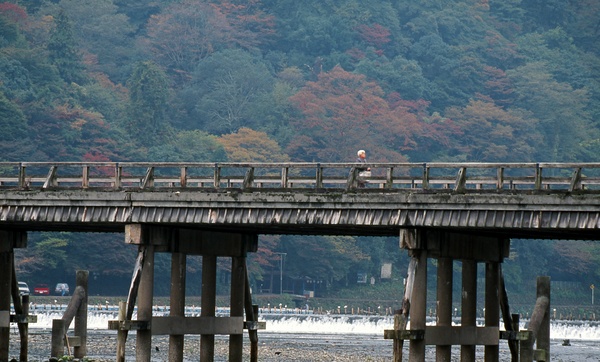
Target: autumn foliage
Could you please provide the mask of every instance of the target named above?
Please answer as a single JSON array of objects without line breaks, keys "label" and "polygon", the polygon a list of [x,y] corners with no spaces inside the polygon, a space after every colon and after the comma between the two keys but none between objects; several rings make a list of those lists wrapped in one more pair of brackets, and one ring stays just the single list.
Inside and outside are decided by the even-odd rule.
[{"label": "autumn foliage", "polygon": [[448,130],[454,133],[449,120],[445,125],[427,114],[427,101],[403,101],[397,93],[386,100],[383,90],[374,82],[368,81],[364,75],[347,72],[338,65],[330,71],[321,73],[317,82],[310,82],[290,99],[301,111],[303,117],[294,121],[299,135],[290,143],[290,152],[297,154],[302,153],[316,161],[339,162],[354,161],[358,149],[369,149],[370,161],[387,162],[403,162],[408,161],[402,151],[418,148],[422,142],[449,144]]}]

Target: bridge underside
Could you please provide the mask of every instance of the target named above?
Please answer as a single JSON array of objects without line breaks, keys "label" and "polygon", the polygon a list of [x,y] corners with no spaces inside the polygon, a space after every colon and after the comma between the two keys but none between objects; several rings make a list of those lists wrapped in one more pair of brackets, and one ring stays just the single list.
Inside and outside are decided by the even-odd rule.
[{"label": "bridge underside", "polygon": [[455,210],[363,209],[358,206],[352,209],[306,208],[277,208],[196,207],[190,208],[156,207],[56,206],[0,206],[0,229],[40,231],[117,232],[123,232],[126,224],[148,224],[220,231],[265,234],[292,234],[397,236],[402,228],[421,228],[447,230],[469,234],[485,234],[518,238],[595,240],[600,238],[600,211],[485,210]]}]

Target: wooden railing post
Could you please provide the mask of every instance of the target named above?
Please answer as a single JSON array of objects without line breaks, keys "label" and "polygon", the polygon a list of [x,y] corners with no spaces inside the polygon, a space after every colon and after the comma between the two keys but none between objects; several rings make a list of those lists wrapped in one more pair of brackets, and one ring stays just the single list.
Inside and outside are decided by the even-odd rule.
[{"label": "wooden railing post", "polygon": [[496,185],[498,190],[502,190],[503,189],[504,181],[504,167],[499,167],[497,170],[497,185]]},{"label": "wooden railing post", "polygon": [[320,189],[323,188],[323,169],[320,164],[321,163],[317,163],[316,172],[316,183],[315,185],[316,189]]},{"label": "wooden railing post", "polygon": [[423,171],[422,188],[425,190],[429,189],[429,178],[430,170],[429,166],[425,163],[423,165]]},{"label": "wooden railing post", "polygon": [[220,187],[221,169],[218,164],[219,163],[215,163],[214,168],[213,180],[214,188],[218,189]]},{"label": "wooden railing post", "polygon": [[187,187],[187,172],[188,168],[184,166],[180,168],[180,186],[183,188]]},{"label": "wooden railing post", "polygon": [[115,166],[115,173],[114,188],[116,189],[120,189],[122,184],[122,179],[121,181],[122,173],[122,167],[117,163]]},{"label": "wooden railing post", "polygon": [[384,187],[385,188],[389,189],[393,187],[393,175],[394,167],[390,167],[386,169],[386,181]]},{"label": "wooden railing post", "polygon": [[288,177],[289,167],[283,167],[281,172],[281,187],[283,188],[287,188],[288,186]]},{"label": "wooden railing post", "polygon": [[22,189],[26,188],[26,166],[21,163],[20,162],[19,167],[18,184],[20,189]]},{"label": "wooden railing post", "polygon": [[541,190],[542,184],[542,173],[543,171],[541,166],[540,168],[539,162],[536,166],[535,171],[535,182],[534,186],[535,190]]},{"label": "wooden railing post", "polygon": [[82,188],[84,188],[84,189],[89,187],[89,179],[90,169],[89,165],[84,165],[82,171]]}]

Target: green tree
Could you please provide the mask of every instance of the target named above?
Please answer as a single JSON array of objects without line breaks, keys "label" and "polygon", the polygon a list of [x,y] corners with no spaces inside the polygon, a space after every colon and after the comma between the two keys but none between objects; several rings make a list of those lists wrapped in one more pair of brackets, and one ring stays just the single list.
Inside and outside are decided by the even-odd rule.
[{"label": "green tree", "polygon": [[35,238],[29,247],[30,251],[26,257],[18,259],[15,266],[19,275],[26,277],[37,274],[53,275],[56,271],[56,269],[63,268],[67,261],[67,248],[69,242],[65,235],[49,233],[41,233],[38,238]]},{"label": "green tree", "polygon": [[160,12],[161,3],[163,4],[168,3],[165,1],[160,3],[153,0],[114,0],[115,5],[119,7],[119,13],[126,15],[132,25],[136,29],[135,33],[140,33],[145,27],[148,21],[151,16]]},{"label": "green tree", "polygon": [[17,99],[23,102],[31,101],[35,93],[34,87],[30,78],[28,70],[17,60],[6,55],[0,54],[0,88],[9,99]]},{"label": "green tree", "polygon": [[149,148],[147,160],[152,161],[187,162],[222,162],[227,160],[227,153],[217,137],[206,132],[198,130],[191,130],[189,131],[182,131],[175,133],[173,138],[168,142],[155,145]]},{"label": "green tree", "polygon": [[24,39],[18,26],[26,21],[27,15],[24,9],[16,5],[6,2],[0,4],[0,46],[17,45],[23,42]]},{"label": "green tree", "polygon": [[149,51],[157,62],[176,74],[183,73],[184,81],[200,59],[202,59],[218,49],[225,40],[228,25],[223,15],[204,1],[193,1],[189,0],[170,5],[159,14],[152,16],[148,22],[147,29],[147,36],[142,40]]},{"label": "green tree", "polygon": [[81,84],[85,83],[87,79],[84,72],[85,68],[83,64],[79,49],[74,36],[72,23],[65,11],[61,10],[56,16],[55,21],[55,27],[52,29],[47,47],[49,54],[49,59],[52,64],[56,66],[63,80],[68,83],[74,82]]},{"label": "green tree", "polygon": [[250,54],[246,51],[238,49],[233,49],[215,53],[199,62],[193,74],[192,80],[182,94],[181,98],[188,110],[189,118],[186,128],[199,128],[215,134],[221,134],[234,132],[241,127],[253,127],[260,121],[253,118],[255,103],[266,94],[272,92],[274,79],[263,60]]},{"label": "green tree", "polygon": [[559,161],[570,161],[581,160],[584,152],[582,144],[595,137],[597,131],[591,127],[590,116],[588,112],[588,95],[586,89],[575,89],[567,83],[556,81],[548,71],[545,63],[534,62],[506,72],[514,85],[515,93],[517,97],[516,105],[531,112],[534,117],[540,120],[538,127],[538,132],[543,135],[543,148],[538,148],[536,155],[536,160]]},{"label": "green tree", "polygon": [[168,102],[170,97],[168,79],[165,74],[156,63],[149,61],[146,61],[137,63],[131,76],[128,81],[128,85],[130,92],[129,104],[127,113],[128,117],[125,128],[131,133],[136,135],[136,139],[143,145],[150,145],[156,142],[164,141],[170,134],[171,130],[167,117],[167,112]]},{"label": "green tree", "polygon": [[65,11],[73,25],[74,36],[78,41],[80,51],[86,54],[86,62],[88,67],[91,71],[107,73],[113,81],[125,82],[132,69],[135,59],[139,59],[139,48],[134,46],[134,29],[126,15],[118,13],[118,9],[112,0],[61,0],[58,6]]},{"label": "green tree", "polygon": [[18,106],[8,100],[2,92],[0,92],[0,127],[3,131],[0,134],[0,160],[5,161],[19,161],[33,150],[29,139],[27,121],[24,114]]},{"label": "green tree", "polygon": [[395,92],[399,93],[404,99],[415,100],[424,98],[430,83],[423,75],[423,72],[418,62],[414,60],[408,60],[401,55],[389,61],[383,57],[374,58],[372,57],[365,57],[356,65],[356,71],[367,76],[370,79],[377,79],[382,88],[388,93]]},{"label": "green tree", "polygon": [[250,110],[252,119],[256,120],[256,130],[265,132],[275,140],[283,147],[288,144],[293,135],[293,129],[291,125],[291,121],[294,117],[297,111],[289,99],[298,89],[305,82],[300,70],[296,67],[290,67],[282,70],[277,75],[271,92],[264,92],[259,95],[253,103]]}]

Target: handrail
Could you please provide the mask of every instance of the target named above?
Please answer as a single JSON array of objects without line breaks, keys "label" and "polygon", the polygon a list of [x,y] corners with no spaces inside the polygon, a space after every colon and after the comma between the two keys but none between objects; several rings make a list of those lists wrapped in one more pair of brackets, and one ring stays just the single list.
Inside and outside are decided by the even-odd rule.
[{"label": "handrail", "polygon": [[245,190],[272,188],[289,190],[300,189],[329,189],[356,190],[359,183],[368,182],[365,189],[448,190],[459,194],[473,190],[506,191],[550,191],[579,192],[600,191],[600,163],[557,163],[553,162],[499,163],[460,162],[400,163],[368,163],[373,175],[364,181],[357,176],[356,167],[366,167],[355,163],[318,163],[296,162],[243,163],[231,162],[212,163],[207,162],[0,162],[0,189],[42,190],[77,189],[133,189],[154,190],[174,188],[181,189],[208,189],[235,188]]}]

